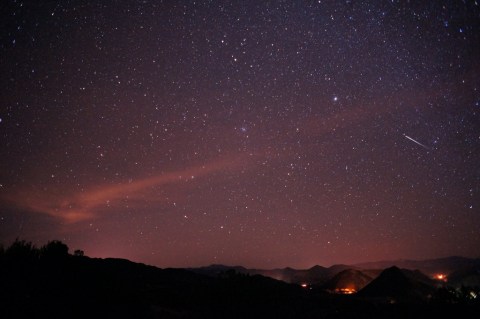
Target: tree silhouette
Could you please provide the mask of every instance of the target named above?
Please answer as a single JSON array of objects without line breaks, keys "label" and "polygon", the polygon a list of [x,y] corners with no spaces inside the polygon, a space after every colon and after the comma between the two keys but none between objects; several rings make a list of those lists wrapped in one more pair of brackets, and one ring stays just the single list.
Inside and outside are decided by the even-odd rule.
[{"label": "tree silhouette", "polygon": [[3,263],[5,259],[5,249],[3,245],[0,245],[0,263]]},{"label": "tree silhouette", "polygon": [[41,254],[42,258],[51,259],[59,259],[64,258],[68,256],[68,251],[69,249],[67,245],[60,241],[56,240],[48,242],[45,246],[44,245],[41,249]]},{"label": "tree silhouette", "polygon": [[6,249],[4,255],[5,255],[5,259],[9,260],[13,260],[18,263],[25,263],[37,261],[39,256],[39,251],[31,242],[27,242],[23,240],[16,239],[11,245],[11,246]]},{"label": "tree silhouette", "polygon": [[84,256],[84,252],[85,251],[81,250],[78,249],[74,251],[74,256],[78,257],[82,257]]}]

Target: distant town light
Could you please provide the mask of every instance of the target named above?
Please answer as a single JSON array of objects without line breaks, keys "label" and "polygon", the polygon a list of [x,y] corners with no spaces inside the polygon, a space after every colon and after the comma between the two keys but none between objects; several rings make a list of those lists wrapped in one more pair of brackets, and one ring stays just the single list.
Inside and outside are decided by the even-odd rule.
[{"label": "distant town light", "polygon": [[434,279],[446,282],[447,280],[447,276],[444,274],[437,274],[433,276]]},{"label": "distant town light", "polygon": [[302,286],[300,287],[306,288],[309,286],[305,283],[304,283],[300,285]]},{"label": "distant town light", "polygon": [[352,288],[337,288],[336,290],[335,288],[335,293],[342,294],[353,294],[357,292],[356,289]]}]

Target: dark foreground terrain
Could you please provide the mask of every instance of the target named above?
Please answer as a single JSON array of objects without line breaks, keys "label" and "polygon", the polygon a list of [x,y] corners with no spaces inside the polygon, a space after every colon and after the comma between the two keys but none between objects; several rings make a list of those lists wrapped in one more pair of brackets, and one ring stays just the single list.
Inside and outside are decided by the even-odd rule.
[{"label": "dark foreground terrain", "polygon": [[[180,269],[161,269],[120,259],[95,259],[84,256],[80,250],[72,255],[68,253],[68,247],[61,242],[53,241],[39,249],[24,241],[16,241],[9,248],[0,250],[0,318],[204,318],[391,318],[478,317],[480,313],[479,298],[473,296],[474,289],[455,290],[444,288],[430,288],[412,281],[412,276],[404,277],[398,268],[387,269],[362,293],[347,296],[327,293],[316,287],[302,287],[258,275],[241,274],[232,270],[227,270],[214,277]],[[417,294],[405,289],[418,289],[419,294],[428,292],[428,298],[414,298]],[[389,278],[401,286],[397,289],[389,289]]]}]

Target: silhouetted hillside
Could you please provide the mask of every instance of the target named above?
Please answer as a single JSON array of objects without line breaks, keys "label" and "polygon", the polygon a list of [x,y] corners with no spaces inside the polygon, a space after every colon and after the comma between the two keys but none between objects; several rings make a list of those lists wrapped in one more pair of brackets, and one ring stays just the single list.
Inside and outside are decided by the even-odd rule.
[{"label": "silhouetted hillside", "polygon": [[447,281],[446,285],[451,286],[456,288],[465,287],[480,287],[480,265],[470,267],[461,269],[454,272],[449,275]]},{"label": "silhouetted hillside", "polygon": [[217,277],[224,273],[225,273],[232,270],[238,273],[242,274],[246,274],[250,273],[249,270],[241,266],[230,266],[215,264],[212,265],[204,267],[192,268],[188,268],[187,270],[200,274],[212,277]]},{"label": "silhouetted hillside", "polygon": [[358,292],[374,279],[358,270],[352,269],[347,269],[340,272],[322,286],[322,288],[332,292],[339,293],[350,294]]},{"label": "silhouetted hillside", "polygon": [[[423,286],[409,277],[420,276],[414,273],[406,275],[397,269],[385,270],[379,277],[363,290],[363,298],[330,294],[314,287],[302,287],[262,276],[240,273],[246,269],[242,267],[231,268],[217,265],[208,269],[216,269],[217,274],[208,276],[183,269],[162,269],[121,259],[110,258],[102,259],[85,257],[80,250],[71,256],[66,245],[58,241],[51,242],[41,248],[34,247],[31,243],[17,241],[6,249],[0,249],[0,314],[2,318],[353,318],[417,318],[439,316],[444,314],[466,316],[479,311],[479,302],[471,298],[473,290],[465,290],[461,296],[449,290],[440,290],[435,296],[435,304],[421,298],[422,302],[405,306],[372,303],[367,296],[424,296]],[[321,267],[314,267],[304,272],[305,276],[317,276],[328,273],[329,269]],[[358,274],[356,270],[350,270],[345,273]],[[292,274],[296,271],[289,268],[285,271]]]},{"label": "silhouetted hillside", "polygon": [[353,265],[360,269],[385,269],[394,266],[404,269],[416,270],[417,269],[429,276],[439,273],[449,274],[460,269],[470,268],[476,266],[480,266],[480,259],[476,259],[455,256],[451,257],[425,260],[399,260],[387,261],[369,262]]},{"label": "silhouetted hillside", "polygon": [[394,266],[384,270],[376,279],[371,282],[358,293],[358,296],[387,301],[406,301],[413,302],[426,301],[432,295],[435,290],[433,286],[428,285],[425,281],[427,278],[420,274],[406,270],[402,270]]},{"label": "silhouetted hillside", "polygon": [[302,282],[307,273],[307,270],[298,270],[288,267],[280,269],[265,270],[259,269],[250,269],[246,271],[251,274],[257,274],[265,276],[279,280],[289,283],[298,283]]},{"label": "silhouetted hillside", "polygon": [[239,266],[212,265],[207,267],[191,268],[190,270],[197,273],[212,276],[216,276],[219,274],[228,270],[234,270],[239,273],[254,275],[260,275],[283,281],[289,283],[315,285],[322,285],[338,273],[346,269],[351,269],[351,267],[347,265],[334,265],[328,268],[317,265],[307,269],[294,269],[289,267],[278,269],[250,269]]},{"label": "silhouetted hillside", "polygon": [[[404,269],[421,271],[428,278],[433,279],[435,275],[442,274],[447,277],[454,272],[462,273],[472,269],[480,269],[480,259],[475,259],[460,257],[449,257],[445,258],[426,260],[405,260],[387,261],[371,262],[353,265],[334,265],[328,268],[317,265],[307,269],[296,269],[288,267],[279,269],[250,269],[240,266],[211,265],[206,267],[194,268],[188,269],[197,273],[212,276],[216,276],[220,273],[232,269],[239,273],[254,275],[257,274],[290,283],[299,284],[320,285],[324,285],[336,275],[342,271],[348,269],[355,269],[372,278],[376,278],[380,273],[384,269],[394,266]],[[461,280],[456,279],[457,283],[461,285]],[[473,276],[469,280],[475,283]]]}]

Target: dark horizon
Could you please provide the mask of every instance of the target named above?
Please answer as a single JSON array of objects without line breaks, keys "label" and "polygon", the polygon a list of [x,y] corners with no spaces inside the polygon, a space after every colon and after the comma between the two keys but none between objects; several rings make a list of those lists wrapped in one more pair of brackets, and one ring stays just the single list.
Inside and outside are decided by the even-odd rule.
[{"label": "dark horizon", "polygon": [[248,1],[178,2],[118,1],[113,4],[90,1],[50,1],[46,3],[7,1],[0,7],[0,239],[5,245],[20,237],[38,244],[56,238],[95,257],[118,257],[162,267],[187,267],[221,263],[269,268],[359,263],[366,260],[425,259],[456,255],[478,258],[480,250],[480,8],[474,1],[437,1],[430,3],[408,3],[400,1],[318,1],[268,2]]},{"label": "dark horizon", "polygon": [[[258,267],[254,265],[234,264],[230,264],[219,262],[213,262],[208,264],[194,265],[178,266],[160,265],[152,264],[137,260],[134,260],[119,256],[94,256],[89,254],[88,251],[84,251],[81,247],[71,247],[65,243],[68,248],[68,253],[72,255],[78,250],[82,252],[83,255],[90,258],[111,259],[124,259],[135,263],[139,263],[164,269],[170,268],[175,269],[183,269],[206,268],[213,266],[223,266],[229,268],[242,267],[248,269],[266,270],[291,268],[297,270],[307,270],[317,266],[328,268],[341,265],[350,266],[357,266],[367,264],[379,264],[386,263],[396,266],[396,263],[407,262],[421,262],[454,259],[458,258],[463,259],[480,260],[480,256],[474,257],[454,255],[450,256],[416,259],[404,258],[392,259],[372,260],[348,263],[319,264],[315,264],[308,266],[303,266],[297,267],[290,265],[267,267]],[[31,243],[36,248],[40,248],[50,242],[64,242],[57,240],[50,240],[46,242],[38,244],[23,238],[17,238],[14,242],[6,244],[4,243],[0,243],[0,247],[7,248],[16,241]]]},{"label": "dark horizon", "polygon": [[88,258],[80,249],[68,255],[69,247],[60,241],[51,241],[39,248],[19,239],[6,249],[0,249],[1,282],[0,303],[3,317],[9,318],[54,317],[82,318],[86,317],[145,318],[346,318],[356,317],[375,318],[471,317],[479,313],[480,301],[479,272],[480,260],[467,260],[435,261],[414,269],[387,265],[379,269],[365,268],[350,269],[347,265],[328,269],[322,267],[310,270],[265,270],[222,268],[196,269],[161,269],[124,260]]}]

